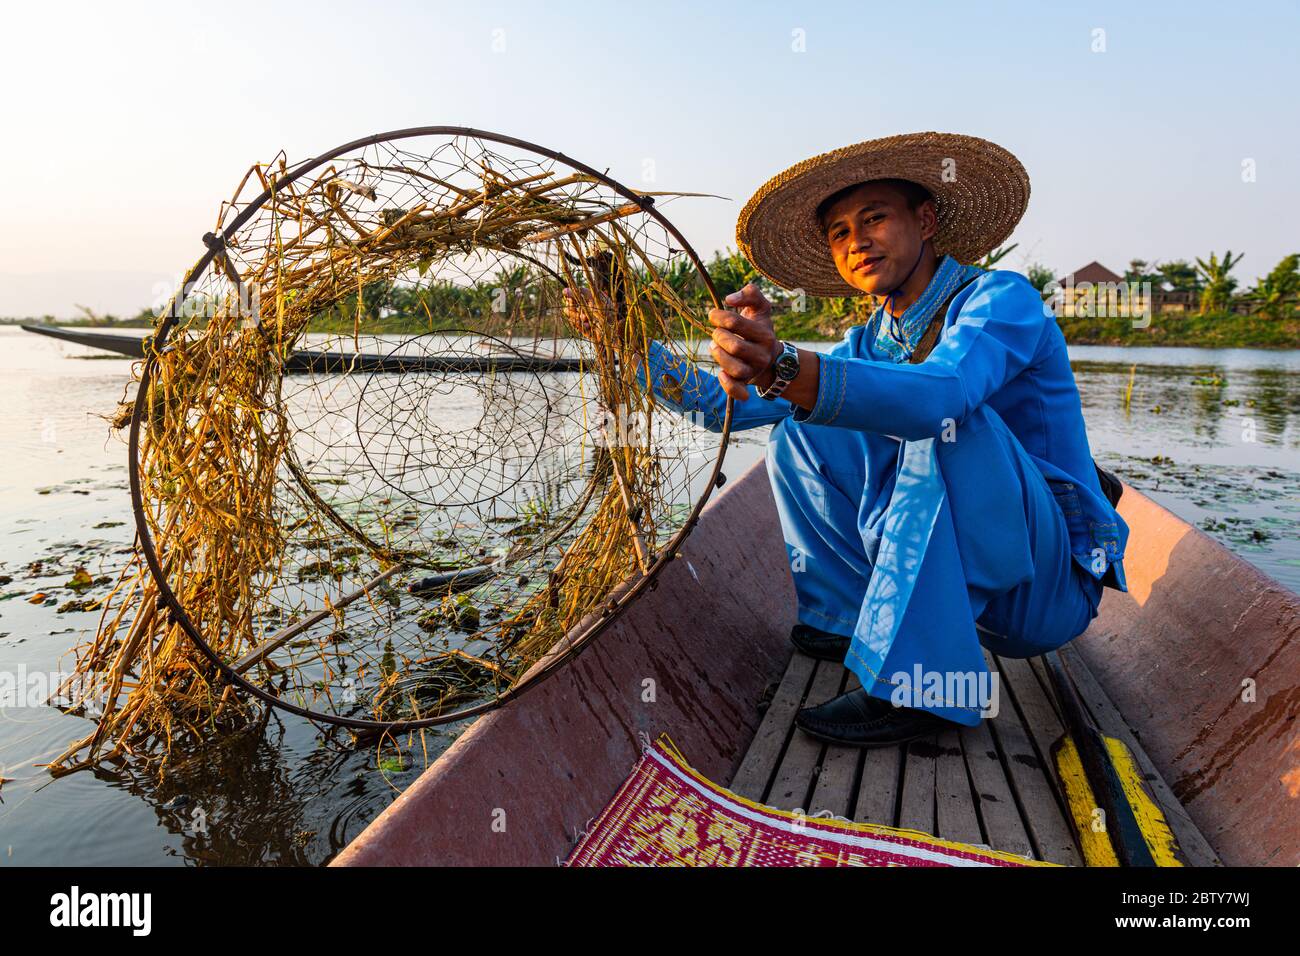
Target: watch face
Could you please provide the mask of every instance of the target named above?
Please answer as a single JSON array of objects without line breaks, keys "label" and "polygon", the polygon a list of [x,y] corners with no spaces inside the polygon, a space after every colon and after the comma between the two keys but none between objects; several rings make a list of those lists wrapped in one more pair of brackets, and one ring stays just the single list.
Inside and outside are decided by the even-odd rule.
[{"label": "watch face", "polygon": [[786,352],[779,357],[775,364],[775,370],[776,376],[782,379],[792,379],[797,376],[799,369],[799,361],[797,355]]}]

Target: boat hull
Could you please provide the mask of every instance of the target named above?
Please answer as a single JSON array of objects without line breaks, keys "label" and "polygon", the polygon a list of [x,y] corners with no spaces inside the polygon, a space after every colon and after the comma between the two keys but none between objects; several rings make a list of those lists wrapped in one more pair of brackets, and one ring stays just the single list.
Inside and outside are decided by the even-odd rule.
[{"label": "boat hull", "polygon": [[[680,559],[589,648],[548,682],[476,723],[335,859],[334,865],[551,865],[568,853],[578,835],[613,795],[640,755],[639,735],[669,734],[705,777],[730,780],[760,718],[755,703],[782,673],[790,652],[787,636],[795,614],[794,591],[766,471],[761,461],[708,504]],[[1131,528],[1126,564],[1130,593],[1107,591],[1093,626],[1073,643],[1222,860],[1229,865],[1295,865],[1300,862],[1300,749],[1295,728],[1300,698],[1300,604],[1295,595],[1135,490],[1127,487],[1119,509]],[[1241,700],[1244,679],[1254,679],[1255,702]],[[645,700],[646,680],[654,681],[654,701]]]},{"label": "boat hull", "polygon": [[1300,633],[1300,597],[1140,493],[1126,487],[1120,510],[1131,529],[1125,563],[1129,593],[1107,592],[1099,617],[1074,645],[1139,738],[1145,750],[1226,865],[1300,865]]}]

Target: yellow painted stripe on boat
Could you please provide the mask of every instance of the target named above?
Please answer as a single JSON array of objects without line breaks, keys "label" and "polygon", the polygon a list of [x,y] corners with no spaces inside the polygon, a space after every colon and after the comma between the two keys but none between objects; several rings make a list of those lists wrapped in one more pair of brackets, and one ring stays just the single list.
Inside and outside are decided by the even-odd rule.
[{"label": "yellow painted stripe on boat", "polygon": [[1053,748],[1057,770],[1080,844],[1086,867],[1118,867],[1119,863],[1106,830],[1093,828],[1103,819],[1097,815],[1099,804],[1091,789],[1076,746],[1072,738],[1066,734]]},{"label": "yellow painted stripe on boat", "polygon": [[[1058,772],[1087,866],[1110,867],[1120,866],[1105,829],[1093,829],[1101,818],[1096,815],[1099,804],[1089,784],[1073,739],[1066,735],[1053,749]],[[1115,737],[1104,737],[1107,751],[1119,777],[1126,798],[1133,812],[1144,840],[1157,866],[1184,867],[1176,839],[1162,811],[1144,784],[1141,774],[1127,746]]]},{"label": "yellow painted stripe on boat", "polygon": [[1180,857],[1177,841],[1163,813],[1144,785],[1140,771],[1126,745],[1116,738],[1106,737],[1105,741],[1110,758],[1115,766],[1128,801],[1133,810],[1143,837],[1157,865],[1163,867],[1180,867],[1186,865]]}]

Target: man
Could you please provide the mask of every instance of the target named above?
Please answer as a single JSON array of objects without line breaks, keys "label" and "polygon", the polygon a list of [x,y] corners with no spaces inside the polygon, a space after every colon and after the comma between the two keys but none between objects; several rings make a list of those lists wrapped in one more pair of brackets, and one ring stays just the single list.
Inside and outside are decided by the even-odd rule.
[{"label": "man", "polygon": [[1096,614],[1103,584],[1125,590],[1122,562],[1128,529],[1104,493],[1091,454],[1064,338],[1038,292],[1021,275],[971,266],[1008,237],[1028,205],[1029,180],[1015,156],[986,140],[925,132],[865,142],[804,161],[770,180],[743,208],[737,227],[739,245],[757,270],[780,286],[819,296],[874,295],[883,304],[826,354],[796,348],[775,338],[770,304],[752,283],[710,313],[717,379],[678,362],[657,343],[651,346],[647,372],[660,401],[720,428],[728,397],[735,399],[732,428],[772,424],[766,458],[794,577],[799,614],[790,638],[800,652],[846,664],[862,687],[799,713],[796,726],[822,740],[858,746],[885,746],[929,734],[951,723],[975,725],[988,705],[988,674],[981,645],[1000,655],[1028,658],[1060,646],[1081,633]]}]

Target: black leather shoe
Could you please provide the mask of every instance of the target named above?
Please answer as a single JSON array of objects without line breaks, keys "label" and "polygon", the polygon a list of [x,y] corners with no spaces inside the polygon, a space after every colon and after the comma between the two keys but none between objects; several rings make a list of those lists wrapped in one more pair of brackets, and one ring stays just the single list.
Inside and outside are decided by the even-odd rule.
[{"label": "black leather shoe", "polygon": [[820,705],[804,708],[796,714],[795,725],[816,739],[837,744],[858,747],[877,747],[898,744],[931,734],[953,724],[946,720],[924,711],[911,708],[896,707],[890,702],[873,697],[860,687]]},{"label": "black leather shoe", "polygon": [[847,655],[851,641],[849,637],[833,634],[802,624],[796,624],[791,632],[790,639],[795,648],[806,655],[818,659],[842,663]]}]

